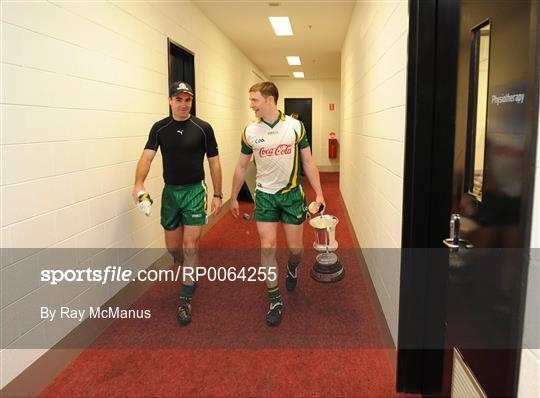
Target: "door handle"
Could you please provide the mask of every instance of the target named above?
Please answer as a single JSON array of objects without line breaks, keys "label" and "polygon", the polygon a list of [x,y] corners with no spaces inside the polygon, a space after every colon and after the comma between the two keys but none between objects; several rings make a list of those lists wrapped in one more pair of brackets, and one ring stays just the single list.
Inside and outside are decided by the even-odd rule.
[{"label": "door handle", "polygon": [[452,214],[450,220],[450,237],[443,240],[443,242],[448,248],[456,250],[462,247],[469,249],[475,247],[472,243],[464,239],[460,239],[460,232],[461,218],[459,214]]}]

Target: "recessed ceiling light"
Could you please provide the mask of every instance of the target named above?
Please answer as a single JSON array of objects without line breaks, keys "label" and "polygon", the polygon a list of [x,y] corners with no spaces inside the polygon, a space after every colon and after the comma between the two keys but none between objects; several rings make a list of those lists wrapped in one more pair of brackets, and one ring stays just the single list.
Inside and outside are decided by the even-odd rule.
[{"label": "recessed ceiling light", "polygon": [[299,56],[287,56],[287,61],[289,65],[301,65],[301,61]]},{"label": "recessed ceiling light", "polygon": [[271,23],[275,33],[278,36],[292,36],[293,34],[292,28],[288,17],[269,17],[270,23]]},{"label": "recessed ceiling light", "polygon": [[304,72],[293,72],[293,76],[296,78],[304,78]]}]

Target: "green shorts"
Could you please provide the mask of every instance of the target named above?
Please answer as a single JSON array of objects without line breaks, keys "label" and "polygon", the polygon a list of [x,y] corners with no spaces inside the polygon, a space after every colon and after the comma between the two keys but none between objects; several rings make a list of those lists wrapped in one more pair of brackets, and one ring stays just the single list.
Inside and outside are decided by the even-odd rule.
[{"label": "green shorts", "polygon": [[207,189],[204,181],[199,183],[186,185],[165,185],[162,195],[161,218],[161,224],[165,230],[175,230],[181,225],[187,225],[198,226],[207,224],[207,216],[206,212],[207,206]]},{"label": "green shorts", "polygon": [[307,213],[307,206],[304,192],[301,186],[297,186],[290,191],[285,193],[270,194],[257,190],[255,197],[255,205],[254,220],[264,222],[276,222],[281,221],[287,224],[291,224],[300,225],[305,221]]}]

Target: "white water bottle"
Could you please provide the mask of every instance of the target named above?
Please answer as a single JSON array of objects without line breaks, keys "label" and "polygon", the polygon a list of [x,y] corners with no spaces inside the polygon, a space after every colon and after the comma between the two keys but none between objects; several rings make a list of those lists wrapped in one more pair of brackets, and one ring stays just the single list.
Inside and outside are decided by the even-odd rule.
[{"label": "white water bottle", "polygon": [[314,201],[309,204],[308,209],[311,214],[315,214],[322,211],[324,209],[324,205],[321,203],[319,203]]},{"label": "white water bottle", "polygon": [[151,206],[153,203],[153,201],[150,196],[147,192],[140,190],[137,195],[138,197],[138,207],[141,212],[145,213],[146,216],[150,216],[151,212]]}]

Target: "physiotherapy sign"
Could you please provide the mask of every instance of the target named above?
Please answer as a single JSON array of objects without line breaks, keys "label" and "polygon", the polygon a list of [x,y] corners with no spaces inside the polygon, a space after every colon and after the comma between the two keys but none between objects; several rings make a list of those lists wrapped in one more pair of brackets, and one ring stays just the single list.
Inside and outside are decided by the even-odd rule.
[{"label": "physiotherapy sign", "polygon": [[489,90],[488,99],[488,124],[487,129],[488,133],[523,134],[525,128],[527,95],[526,90],[526,82],[518,81],[505,85],[495,86]]}]

